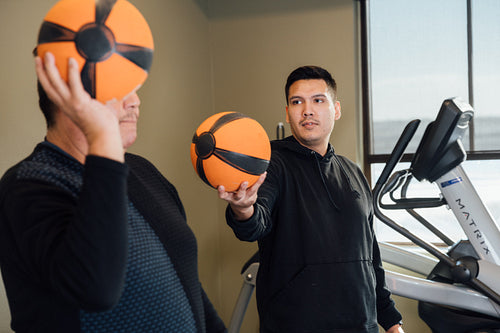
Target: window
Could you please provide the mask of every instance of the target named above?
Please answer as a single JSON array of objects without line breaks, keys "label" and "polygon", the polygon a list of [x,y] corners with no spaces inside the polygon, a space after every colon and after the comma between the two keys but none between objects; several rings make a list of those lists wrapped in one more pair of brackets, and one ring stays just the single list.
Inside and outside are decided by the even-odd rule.
[{"label": "window", "polygon": [[[463,167],[496,221],[500,221],[500,197],[497,190],[500,184],[500,104],[496,97],[496,90],[500,88],[500,2],[496,0],[422,0],[418,1],[384,0],[361,0],[363,59],[363,90],[365,165],[365,173],[374,185],[405,125],[413,119],[420,119],[421,123],[402,160],[395,170],[407,168],[427,125],[434,120],[443,101],[448,98],[458,96],[473,106],[475,112],[468,134],[462,139],[468,158]],[[444,207],[418,211],[439,229],[448,233],[451,239],[461,238],[463,234],[451,213]],[[403,226],[428,240],[438,243],[441,242],[405,212],[390,215]],[[405,242],[404,238],[380,222],[377,225],[377,237],[382,241]],[[434,184],[412,184],[413,189],[424,196],[439,195]]]}]

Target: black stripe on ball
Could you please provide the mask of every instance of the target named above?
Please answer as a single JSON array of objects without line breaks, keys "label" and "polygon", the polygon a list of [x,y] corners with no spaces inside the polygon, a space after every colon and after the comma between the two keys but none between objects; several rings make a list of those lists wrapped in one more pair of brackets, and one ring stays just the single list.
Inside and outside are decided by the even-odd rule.
[{"label": "black stripe on ball", "polygon": [[203,164],[203,160],[199,158],[198,158],[196,162],[196,167],[197,173],[202,180],[208,185],[215,188],[212,184],[210,184],[208,180],[204,171]]},{"label": "black stripe on ball", "polygon": [[87,61],[84,65],[81,72],[81,76],[82,84],[85,90],[90,94],[92,98],[96,98],[96,63]]},{"label": "black stripe on ball", "polygon": [[76,32],[72,30],[58,24],[51,22],[43,21],[39,33],[38,40],[37,44],[41,44],[55,42],[61,42],[74,41],[76,34]]},{"label": "black stripe on ball", "polygon": [[95,6],[96,6],[95,17],[95,23],[98,25],[104,25],[109,15],[117,0],[97,0]]},{"label": "black stripe on ball", "polygon": [[149,70],[152,64],[153,54],[153,50],[148,48],[133,45],[123,44],[118,43],[115,48],[115,52],[133,63],[144,70],[145,72],[149,72]]},{"label": "black stripe on ball", "polygon": [[224,162],[228,164],[236,169],[251,175],[259,175],[266,171],[268,166],[269,162],[268,160],[262,159],[239,153],[218,148],[215,148],[213,155],[217,157]]},{"label": "black stripe on ball", "polygon": [[209,131],[209,132],[213,133],[223,126],[228,123],[236,120],[245,118],[249,118],[249,117],[243,114],[235,112],[231,112],[231,113],[226,114],[219,118],[212,126]]}]

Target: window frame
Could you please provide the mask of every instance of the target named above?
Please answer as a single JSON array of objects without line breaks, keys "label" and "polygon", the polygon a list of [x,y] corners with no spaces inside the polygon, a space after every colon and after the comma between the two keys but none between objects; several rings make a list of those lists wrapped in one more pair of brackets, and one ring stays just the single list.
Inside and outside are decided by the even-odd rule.
[{"label": "window frame", "polygon": [[[372,107],[371,99],[370,54],[369,8],[370,4],[370,0],[358,0],[360,3],[359,15],[360,19],[361,77],[362,105],[362,121],[363,135],[362,139],[363,147],[363,170],[368,181],[372,183],[371,165],[375,163],[385,163],[388,161],[390,154],[376,154],[372,153],[373,149]],[[472,16],[472,0],[465,0],[467,7],[467,39],[468,83],[468,95],[469,103],[474,107],[473,63]],[[474,118],[469,124],[469,144],[470,150],[467,151],[467,160],[487,160],[500,159],[500,150],[475,150],[474,138],[475,134],[474,123]],[[405,153],[400,161],[405,162],[411,162],[414,155],[413,153]]]}]

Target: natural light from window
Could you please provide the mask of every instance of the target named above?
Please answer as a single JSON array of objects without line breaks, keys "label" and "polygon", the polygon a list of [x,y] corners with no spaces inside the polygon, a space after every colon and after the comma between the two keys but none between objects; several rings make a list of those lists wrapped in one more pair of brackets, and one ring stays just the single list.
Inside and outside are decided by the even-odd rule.
[{"label": "natural light from window", "polygon": [[[370,56],[372,135],[371,141],[373,145],[371,154],[389,154],[407,123],[415,118],[422,121],[416,134],[405,153],[414,153],[422,135],[429,122],[434,120],[443,101],[448,98],[458,96],[467,101],[474,100],[474,150],[500,151],[500,102],[496,96],[500,83],[500,0],[472,1],[472,24],[473,58],[471,73],[468,66],[467,25],[467,2],[456,0],[431,0],[411,1],[389,0],[371,0],[370,5]],[[463,167],[483,201],[496,221],[500,221],[500,160],[465,161]],[[462,239],[464,235],[451,211],[444,207],[423,209],[417,211],[453,240]],[[406,228],[429,241],[440,243],[439,239],[423,227],[405,211],[384,212]],[[413,181],[407,196],[420,197],[439,196],[437,185]],[[376,226],[378,241],[405,242],[409,241],[379,221]],[[371,164],[372,185],[374,185],[385,164]],[[472,73],[472,96],[469,96],[469,74]],[[463,141],[466,150],[470,149],[468,134]],[[408,168],[409,163],[397,165],[397,170]]]}]

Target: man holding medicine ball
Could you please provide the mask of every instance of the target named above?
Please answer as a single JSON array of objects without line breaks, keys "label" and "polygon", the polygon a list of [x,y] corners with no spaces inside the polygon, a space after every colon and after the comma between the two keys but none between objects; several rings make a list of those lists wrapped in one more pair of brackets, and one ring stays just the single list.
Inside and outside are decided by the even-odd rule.
[{"label": "man holding medicine ball", "polygon": [[11,326],[15,332],[163,332],[218,333],[227,331],[204,291],[198,277],[196,240],[186,221],[185,211],[175,188],[149,161],[125,151],[136,139],[140,100],[135,90],[122,99],[104,104],[93,98],[83,88],[77,62],[71,57],[68,63],[68,84],[61,78],[52,53],[47,52],[43,59],[36,57],[35,63],[39,84],[39,103],[47,122],[46,140],[38,144],[31,155],[7,171],[0,181],[0,265],[12,317]]},{"label": "man holding medicine ball", "polygon": [[370,188],[362,172],[353,162],[335,153],[329,141],[335,122],[341,117],[340,104],[336,97],[336,82],[325,69],[314,66],[304,66],[294,70],[288,77],[285,88],[286,102],[286,119],[291,128],[292,136],[271,142],[272,152],[269,168],[250,189],[245,181],[236,192],[227,192],[220,186],[218,192],[220,198],[227,201],[226,220],[238,238],[247,241],[258,241],[260,266],[257,277],[256,292],[261,332],[330,332],[379,333],[378,323],[389,333],[403,332],[400,313],[396,309],[385,284],[385,276],[373,227],[372,198]]}]

